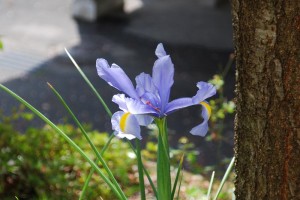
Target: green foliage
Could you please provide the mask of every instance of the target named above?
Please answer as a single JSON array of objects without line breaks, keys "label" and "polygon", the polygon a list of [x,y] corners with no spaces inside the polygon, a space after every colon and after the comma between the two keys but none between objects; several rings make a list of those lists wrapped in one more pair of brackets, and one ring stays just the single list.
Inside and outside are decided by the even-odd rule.
[{"label": "green foliage", "polygon": [[3,44],[1,40],[0,41],[0,50],[4,49],[3,48]]},{"label": "green foliage", "polygon": [[[48,125],[41,128],[29,128],[23,133],[17,130],[16,126],[20,121],[32,119],[32,114],[20,111],[16,111],[9,117],[0,116],[0,184],[0,199],[11,199],[15,196],[21,199],[27,198],[32,199],[78,199],[81,190],[87,175],[90,169],[90,165],[61,137],[52,130]],[[128,157],[133,154],[128,144],[116,139],[114,139],[106,153],[103,156],[118,181],[122,186],[127,196],[129,196],[138,191],[138,187],[136,173],[134,165],[135,160]],[[95,174],[92,179],[86,192],[86,199],[111,199],[111,192],[107,185],[103,182],[99,176]],[[67,124],[58,126],[69,135],[91,158],[96,159],[91,148],[88,145],[80,131],[72,125]],[[109,135],[105,133],[100,133],[97,131],[91,131],[90,127],[85,127],[89,135],[99,150],[103,147],[108,140]]]},{"label": "green foliage", "polygon": [[209,101],[212,110],[212,114],[210,118],[210,129],[211,135],[210,133],[206,139],[206,140],[211,141],[219,142],[227,139],[222,136],[225,125],[225,118],[233,114],[235,110],[235,104],[232,100],[228,100],[224,93],[225,78],[226,78],[228,72],[232,66],[234,60],[234,56],[235,55],[231,54],[227,63],[225,67],[220,69],[220,73],[214,75],[212,79],[207,82],[211,83],[216,87],[218,96],[217,98],[214,98]]}]

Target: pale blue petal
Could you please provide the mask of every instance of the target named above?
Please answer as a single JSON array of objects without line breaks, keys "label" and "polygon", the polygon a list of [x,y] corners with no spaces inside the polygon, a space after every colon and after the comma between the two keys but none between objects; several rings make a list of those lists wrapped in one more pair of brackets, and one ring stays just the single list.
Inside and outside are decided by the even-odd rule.
[{"label": "pale blue petal", "polygon": [[117,104],[118,104],[120,109],[126,112],[129,112],[133,114],[148,114],[155,113],[155,110],[150,106],[146,104],[145,104],[141,101],[126,97],[125,96],[124,94],[116,94],[118,95],[114,95],[112,101]]},{"label": "pale blue petal", "polygon": [[124,94],[117,94],[113,96],[112,101],[117,104],[118,104],[119,107],[122,111],[127,112],[128,112],[128,109],[126,103],[126,98]]},{"label": "pale blue petal", "polygon": [[192,98],[194,104],[197,104],[212,96],[216,94],[216,89],[212,84],[204,82],[199,82],[198,81],[197,86],[199,89],[197,92],[197,94],[193,97]]},{"label": "pale blue petal", "polygon": [[122,130],[120,126],[120,122],[122,118],[126,113],[122,111],[117,111],[119,112],[114,113],[111,120],[112,124],[112,128],[114,131],[114,133],[117,137],[122,138],[126,138],[130,140],[134,139],[135,138],[142,139],[140,132],[140,127],[137,120],[134,115],[127,113],[129,114],[127,118],[126,119],[125,127],[123,127],[124,129]]},{"label": "pale blue petal", "polygon": [[194,105],[192,99],[193,98],[178,98],[180,99],[176,99],[172,101],[167,104],[166,111],[165,113],[168,114],[177,110],[183,108],[193,105]]},{"label": "pale blue petal", "polygon": [[173,84],[174,80],[173,81],[174,71],[174,66],[171,60],[170,56],[164,56],[160,58],[155,61],[153,69],[152,78],[154,84],[158,90],[161,102],[161,106],[160,108],[163,113],[167,104],[169,100],[170,92],[170,90]]},{"label": "pale blue petal", "polygon": [[201,124],[193,128],[190,132],[192,135],[200,136],[204,137],[207,133],[208,131],[208,125],[207,121],[203,121]]},{"label": "pale blue petal", "polygon": [[149,74],[141,73],[141,74],[137,76],[135,80],[136,80],[136,89],[139,96],[143,96],[145,92],[149,92],[154,94],[158,94],[158,91],[154,84],[150,75]]},{"label": "pale blue petal", "polygon": [[202,105],[202,113],[201,113],[203,120],[203,122],[197,126],[193,128],[190,132],[192,135],[202,136],[205,136],[207,134],[208,130],[208,121],[210,116],[209,112],[210,112],[206,107]]},{"label": "pale blue petal", "polygon": [[103,79],[109,84],[119,90],[122,91],[127,94],[131,97],[137,99],[138,99],[138,96],[136,92],[130,79],[129,78],[121,68],[115,64],[114,64],[110,67],[105,59],[97,59],[96,64],[97,72],[99,76]]},{"label": "pale blue petal", "polygon": [[140,126],[147,126],[152,123],[153,119],[153,117],[148,115],[135,115],[136,118]]},{"label": "pale blue petal", "polygon": [[156,112],[152,107],[148,105],[143,103],[143,102],[133,99],[129,98],[128,98],[124,99],[126,100],[126,105],[128,109],[129,112],[133,114],[153,114],[151,113],[155,114]]},{"label": "pale blue petal", "polygon": [[143,94],[140,98],[143,103],[148,105],[156,109],[157,111],[160,110],[161,104],[159,96],[149,92],[147,92]]},{"label": "pale blue petal", "polygon": [[159,43],[157,46],[156,50],[155,51],[156,56],[159,58],[165,56],[166,56],[166,52],[165,51],[162,43]]}]

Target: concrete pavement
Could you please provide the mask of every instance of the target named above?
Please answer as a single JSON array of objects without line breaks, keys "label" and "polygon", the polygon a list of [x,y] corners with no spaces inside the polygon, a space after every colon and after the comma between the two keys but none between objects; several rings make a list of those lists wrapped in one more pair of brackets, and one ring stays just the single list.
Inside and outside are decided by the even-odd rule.
[{"label": "concrete pavement", "polygon": [[[93,127],[103,131],[111,131],[110,119],[105,115],[105,111],[84,82],[64,52],[64,47],[68,48],[70,52],[113,110],[117,111],[117,107],[111,103],[111,96],[118,92],[110,87],[96,75],[95,62],[97,58],[102,57],[121,66],[132,79],[141,72],[150,73],[155,59],[154,51],[157,44],[163,42],[175,65],[175,83],[171,93],[171,99],[186,96],[193,96],[197,90],[196,83],[201,80],[206,81],[218,71],[219,67],[226,64],[229,54],[233,52],[232,45],[232,32],[229,5],[217,8],[204,4],[202,0],[163,0],[147,0],[143,1],[143,7],[125,16],[116,15],[108,18],[102,19],[96,23],[86,23],[73,20],[71,16],[71,0],[62,1],[58,0],[49,1],[45,0],[37,1],[33,0],[21,1],[1,0],[0,5],[0,34],[4,44],[4,51],[0,53],[0,82],[11,89],[34,105],[56,123],[63,122],[67,114],[56,98],[47,87],[46,82],[50,82],[66,99],[81,121],[93,124]],[[199,109],[190,108],[176,113],[169,117],[169,126],[174,139],[189,134],[188,130],[201,121]],[[18,103],[0,90],[0,108],[7,112]],[[231,70],[226,81],[226,94],[233,97],[234,70]],[[191,139],[202,146],[204,141],[198,137]],[[41,121],[37,120],[31,125],[41,125]]]}]

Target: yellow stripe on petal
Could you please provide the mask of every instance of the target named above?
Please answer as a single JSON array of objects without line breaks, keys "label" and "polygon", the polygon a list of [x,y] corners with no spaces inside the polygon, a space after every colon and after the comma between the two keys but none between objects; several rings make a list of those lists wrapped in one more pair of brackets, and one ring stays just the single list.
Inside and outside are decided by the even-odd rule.
[{"label": "yellow stripe on petal", "polygon": [[209,104],[207,102],[204,101],[199,103],[200,104],[203,106],[204,106],[208,113],[208,117],[212,116],[211,115],[211,108]]},{"label": "yellow stripe on petal", "polygon": [[126,124],[126,122],[130,114],[128,111],[127,113],[123,114],[120,120],[120,128],[122,132],[125,132]]}]

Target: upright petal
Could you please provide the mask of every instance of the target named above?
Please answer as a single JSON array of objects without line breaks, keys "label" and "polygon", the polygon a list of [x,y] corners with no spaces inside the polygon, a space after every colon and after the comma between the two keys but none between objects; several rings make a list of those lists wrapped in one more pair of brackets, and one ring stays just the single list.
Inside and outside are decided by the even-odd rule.
[{"label": "upright petal", "polygon": [[199,82],[198,81],[197,86],[200,89],[196,92],[198,93],[192,98],[194,104],[197,104],[212,96],[216,94],[216,89],[212,84],[204,82]]},{"label": "upright petal", "polygon": [[192,99],[193,98],[178,98],[180,99],[176,99],[172,101],[167,104],[166,111],[165,113],[168,114],[177,110],[183,108],[193,105],[194,105]]},{"label": "upright petal", "polygon": [[166,56],[166,53],[162,44],[163,43],[159,43],[157,46],[156,51],[155,49],[155,53],[158,58],[165,56]]},{"label": "upright petal", "polygon": [[158,90],[161,101],[161,111],[164,112],[167,104],[169,100],[170,92],[170,90],[174,82],[173,78],[174,74],[174,66],[169,55],[161,57],[155,61],[152,74],[152,79],[154,84]]},{"label": "upright petal", "polygon": [[141,135],[140,134],[140,127],[137,120],[134,115],[131,114],[127,112],[128,113],[126,113],[122,111],[117,111],[119,112],[114,113],[111,120],[112,124],[112,128],[114,131],[114,133],[117,137],[122,138],[126,138],[130,140],[135,138],[142,139]]},{"label": "upright petal", "polygon": [[110,67],[105,59],[97,59],[96,64],[97,72],[99,76],[103,79],[109,84],[119,90],[122,91],[127,94],[131,97],[137,99],[138,99],[138,96],[135,90],[131,81],[127,75],[125,73],[118,65],[114,64]]},{"label": "upright petal", "polygon": [[207,134],[208,130],[208,121],[210,117],[211,113],[211,109],[208,103],[204,101],[205,102],[200,102],[201,106],[202,104],[202,114],[203,122],[197,126],[193,128],[190,132],[193,135],[201,136],[205,136]]},{"label": "upright petal", "polygon": [[140,96],[144,95],[145,92],[149,92],[154,94],[158,94],[158,91],[154,84],[150,75],[148,74],[142,73],[138,75],[135,80],[136,80],[136,88],[137,92],[139,95]]}]

